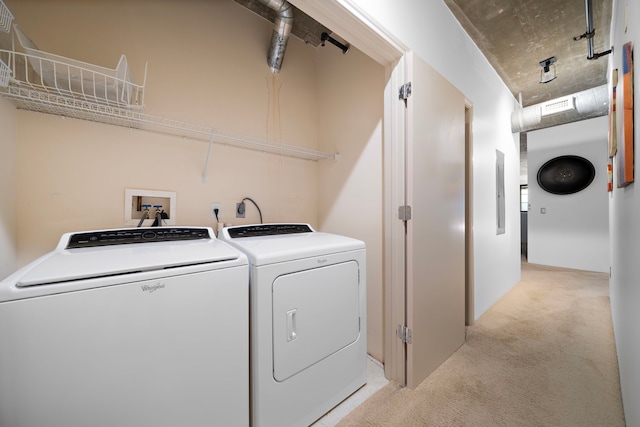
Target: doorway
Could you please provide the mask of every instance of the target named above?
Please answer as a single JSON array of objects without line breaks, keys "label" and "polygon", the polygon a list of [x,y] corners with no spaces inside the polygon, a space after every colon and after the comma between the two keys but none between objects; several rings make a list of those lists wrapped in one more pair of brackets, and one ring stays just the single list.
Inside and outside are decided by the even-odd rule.
[{"label": "doorway", "polygon": [[471,102],[466,99],[465,106],[465,250],[466,254],[465,261],[465,325],[469,326],[473,325],[475,321],[474,300],[474,256],[473,233],[473,151],[472,130],[473,110]]},{"label": "doorway", "polygon": [[[403,102],[398,102],[398,88],[405,83],[404,68],[404,55],[410,50],[386,31],[357,12],[356,8],[348,8],[349,2],[334,0],[319,2],[311,0],[293,0],[291,3],[350,42],[364,53],[385,67],[387,79],[384,96],[384,229],[384,353],[385,377],[407,385],[407,342],[401,339],[397,326],[407,324],[407,304],[411,304],[412,296],[407,294],[405,287],[407,281],[406,256],[406,221],[399,219],[399,207],[406,205],[406,184],[404,172],[407,151],[404,142],[407,134]],[[466,253],[472,253],[472,213],[463,210],[461,220],[456,223],[458,230],[464,229],[461,239],[463,260],[457,266],[464,265],[472,280],[473,257],[467,257]],[[463,338],[465,319],[473,303],[472,284],[463,273],[459,281],[461,288],[459,300]],[[463,145],[461,174],[463,181],[468,188],[467,195],[463,187],[461,198],[463,203],[472,206],[472,186],[466,183],[471,180],[471,153],[466,153]],[[462,98],[461,110],[464,144],[471,148],[471,127],[472,107]],[[474,319],[472,310],[469,318]]]}]

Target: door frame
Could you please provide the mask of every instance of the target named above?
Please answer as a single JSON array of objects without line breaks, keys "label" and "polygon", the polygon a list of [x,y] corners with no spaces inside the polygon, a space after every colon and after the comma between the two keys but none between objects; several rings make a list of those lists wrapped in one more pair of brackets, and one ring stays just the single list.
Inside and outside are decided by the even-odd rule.
[{"label": "door frame", "polygon": [[[384,370],[387,378],[406,386],[406,346],[397,336],[395,327],[406,323],[406,291],[405,222],[398,219],[398,207],[405,204],[405,156],[407,140],[405,133],[405,127],[407,116],[404,105],[398,98],[398,88],[406,82],[404,56],[410,50],[351,0],[288,0],[294,5],[319,22],[330,28],[385,68],[386,82],[384,93],[384,132],[383,136],[384,172],[383,190],[384,194],[384,335]],[[467,224],[468,229],[473,230],[472,224]]]},{"label": "door frame", "polygon": [[403,56],[410,50],[400,42],[350,0],[289,0],[292,4],[322,24],[330,28],[360,50],[385,68],[386,85],[384,92],[384,131],[383,135],[384,175],[383,191],[384,195],[384,292],[383,317],[384,369],[385,377],[398,382],[402,385],[406,385],[406,357],[405,346],[396,335],[394,325],[405,323],[406,304],[405,295],[405,227],[403,222],[397,219],[397,207],[404,204],[404,155],[406,147],[405,128],[406,115],[403,103],[398,102],[397,88],[405,82]]},{"label": "door frame", "polygon": [[407,205],[407,160],[406,153],[408,148],[407,127],[408,114],[403,102],[398,99],[397,89],[406,82],[407,66],[404,55],[396,62],[393,68],[388,70],[388,81],[385,91],[385,102],[384,121],[385,131],[383,144],[384,168],[384,273],[384,359],[385,376],[403,385],[407,385],[407,353],[406,344],[398,337],[397,325],[407,325],[407,223],[399,219],[398,207]]},{"label": "door frame", "polygon": [[465,105],[465,171],[466,175],[465,179],[466,183],[465,194],[465,250],[466,254],[465,261],[465,322],[466,326],[472,326],[475,322],[475,314],[474,267],[474,253],[473,218],[473,125],[473,104],[466,98]]}]

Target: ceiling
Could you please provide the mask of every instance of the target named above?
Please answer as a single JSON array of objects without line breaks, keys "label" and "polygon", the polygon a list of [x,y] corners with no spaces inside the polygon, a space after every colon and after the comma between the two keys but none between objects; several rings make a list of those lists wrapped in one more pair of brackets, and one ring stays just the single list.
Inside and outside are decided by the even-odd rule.
[{"label": "ceiling", "polygon": [[[607,84],[607,56],[591,60],[587,59],[588,51],[586,38],[575,42],[572,38],[586,33],[585,0],[443,0],[496,70],[516,99],[522,94],[522,103],[524,107]],[[612,0],[595,0],[593,4],[594,49],[597,54],[610,49],[610,28]],[[540,84],[540,61],[556,56],[556,79],[548,83]]]},{"label": "ceiling", "polygon": [[[444,0],[444,2],[492,65],[516,99],[522,98],[522,106],[526,107],[607,84],[607,55],[589,61],[586,38],[574,42],[574,38],[587,32],[585,0]],[[592,0],[593,25],[595,29],[594,53],[602,53],[610,49],[610,26],[613,0]],[[317,47],[320,43],[319,33],[330,31],[299,10],[294,7],[294,22],[292,33],[309,44]],[[271,22],[275,21],[275,12],[262,4],[261,0],[234,0]],[[540,83],[541,69],[540,62],[551,57],[556,57],[555,67],[557,78],[547,83]],[[522,132],[520,136],[521,170],[521,184],[527,184],[526,133]]]},{"label": "ceiling", "polygon": [[[575,42],[573,38],[586,32],[585,0],[443,0],[492,65],[517,100],[521,96],[524,107],[590,89],[607,83],[607,56],[587,60],[588,51],[586,38]],[[609,34],[613,0],[594,0],[593,4],[594,52],[601,53],[610,49]],[[292,33],[309,44],[317,47],[320,43],[320,34],[331,31],[294,7],[294,24]],[[258,0],[234,0],[273,23],[276,13]],[[547,83],[540,83],[541,61],[551,57],[556,57],[555,67],[557,78]]]},{"label": "ceiling", "polygon": [[[574,42],[574,38],[587,32],[585,5],[585,0],[443,0],[500,76],[516,99],[521,96],[523,108],[582,91],[607,84],[607,55],[588,61],[588,50],[586,38]],[[610,26],[613,0],[594,0],[593,5],[594,53],[602,53],[610,49]],[[299,10],[294,7],[294,25],[291,33],[315,47],[320,43],[319,34],[330,31]],[[276,13],[262,4],[261,0],[234,0],[273,23]],[[556,57],[555,67],[557,78],[547,83],[540,83],[541,69],[540,62],[551,57]],[[521,132],[520,137],[521,169],[521,184],[527,183],[526,132]]]}]

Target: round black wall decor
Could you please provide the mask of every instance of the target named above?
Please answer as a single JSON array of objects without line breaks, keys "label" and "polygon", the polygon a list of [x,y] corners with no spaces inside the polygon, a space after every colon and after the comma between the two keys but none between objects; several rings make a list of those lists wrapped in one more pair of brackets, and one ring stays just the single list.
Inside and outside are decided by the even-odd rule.
[{"label": "round black wall decor", "polygon": [[566,155],[551,159],[544,164],[539,170],[537,176],[537,181],[541,188],[550,193],[561,195],[576,193],[584,189],[590,185],[595,176],[595,168],[591,162],[584,158],[572,155]]}]

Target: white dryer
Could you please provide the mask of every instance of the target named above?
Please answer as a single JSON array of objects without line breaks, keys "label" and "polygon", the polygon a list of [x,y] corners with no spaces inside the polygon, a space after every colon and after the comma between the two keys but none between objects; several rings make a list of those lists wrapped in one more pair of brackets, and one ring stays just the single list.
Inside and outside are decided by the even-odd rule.
[{"label": "white dryer", "polygon": [[287,427],[308,426],[366,383],[366,307],[365,246],[362,241],[332,234],[317,232],[305,224],[263,224],[224,228],[221,237],[248,255],[250,270],[251,401],[253,427]]},{"label": "white dryer", "polygon": [[0,282],[0,427],[108,427],[249,426],[248,271],[246,256],[215,237],[211,229],[199,227],[169,227],[90,231],[63,235],[56,249]]}]

